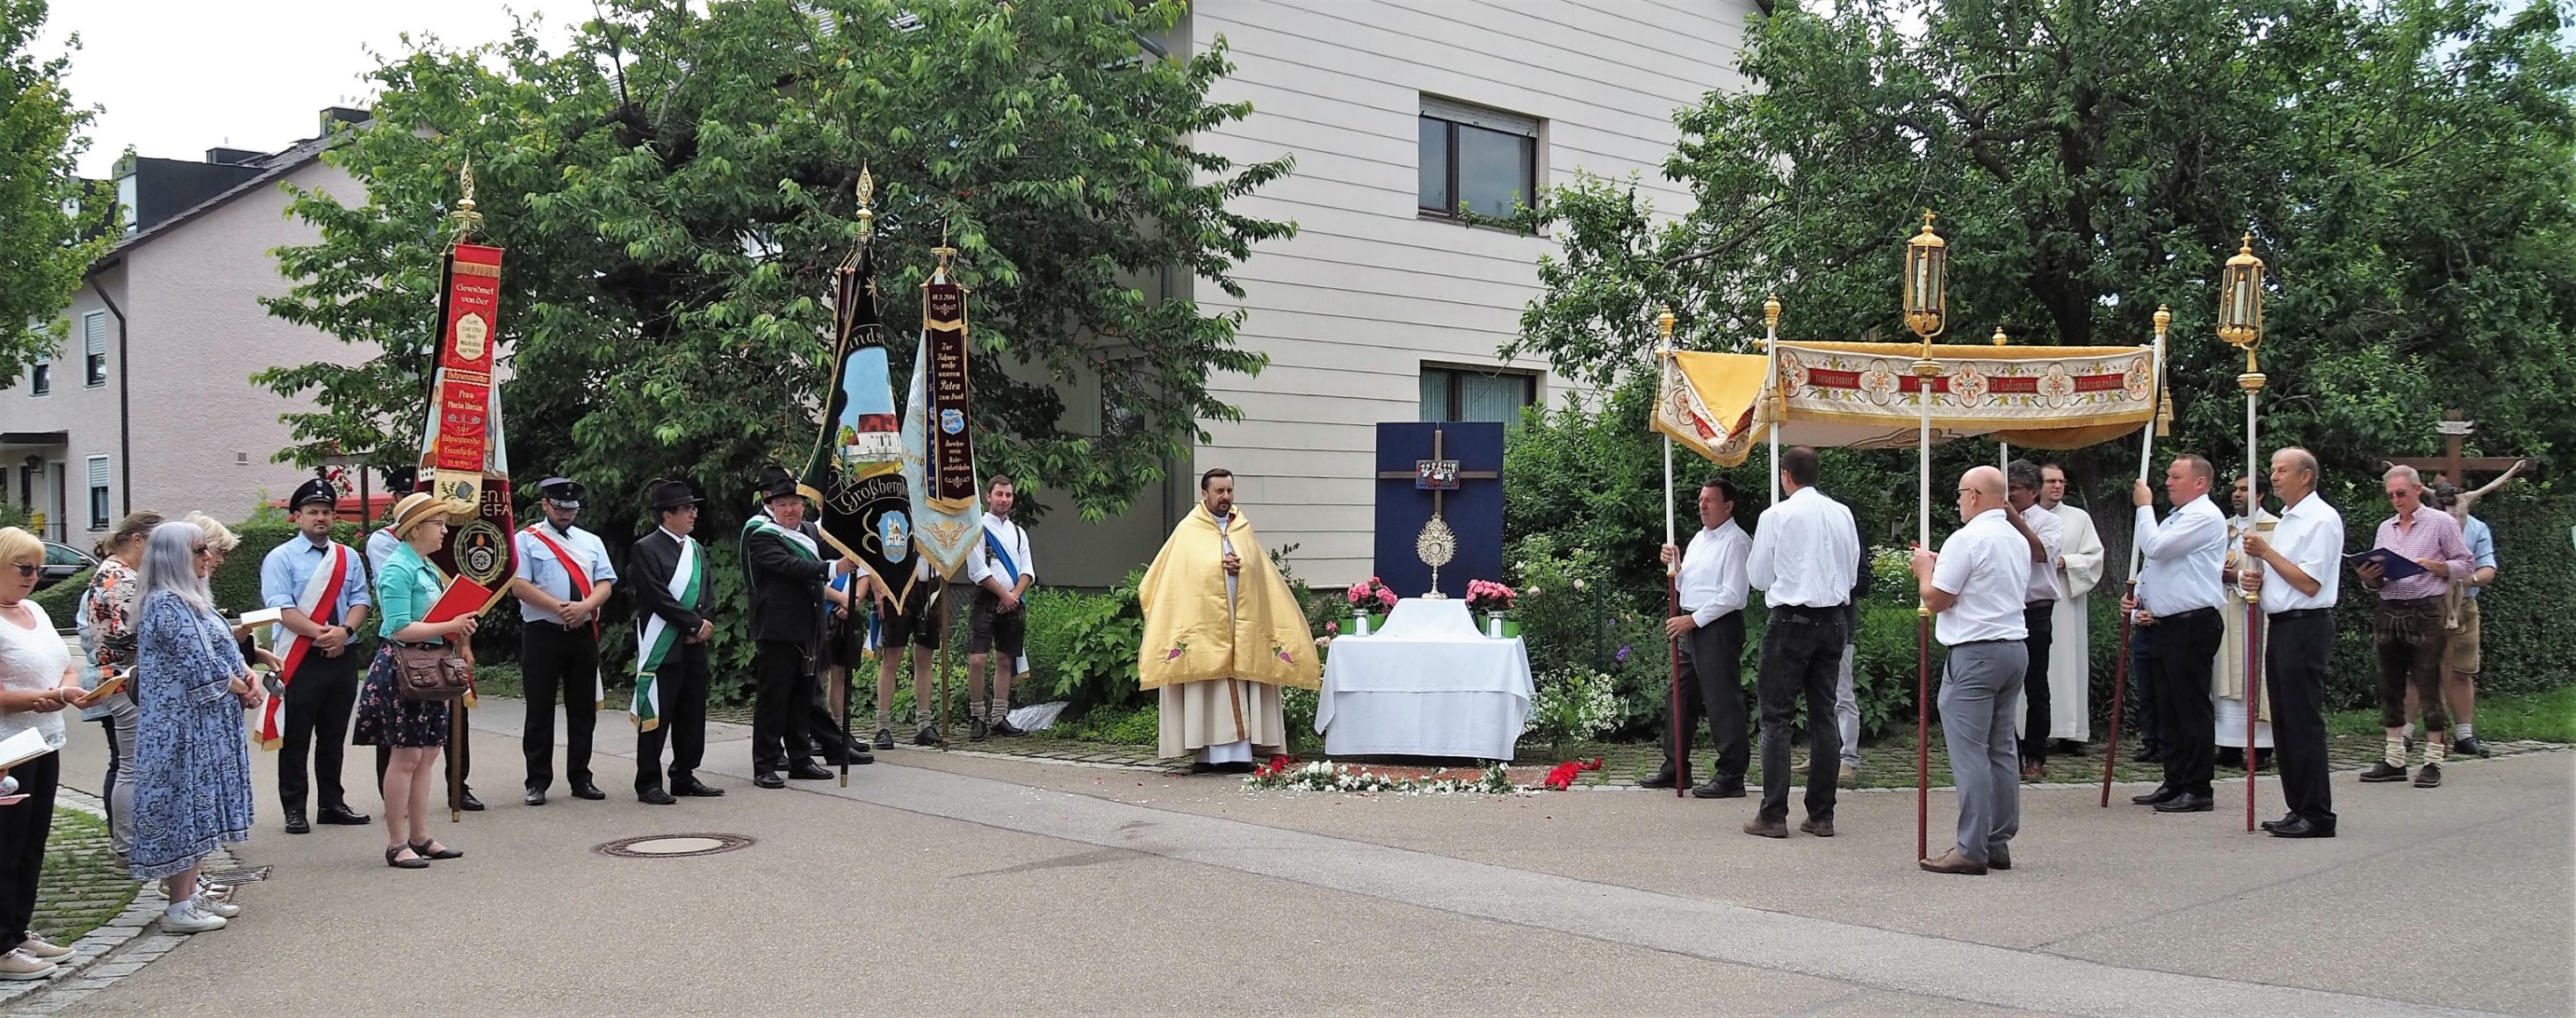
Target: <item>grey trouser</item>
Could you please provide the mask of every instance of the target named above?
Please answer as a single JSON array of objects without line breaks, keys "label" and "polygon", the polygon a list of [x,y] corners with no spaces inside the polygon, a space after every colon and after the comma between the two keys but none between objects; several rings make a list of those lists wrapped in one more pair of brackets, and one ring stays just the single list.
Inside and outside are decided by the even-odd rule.
[{"label": "grey trouser", "polygon": [[1841,764],[1857,767],[1860,762],[1860,714],[1857,703],[1854,682],[1857,637],[1860,626],[1859,608],[1856,604],[1851,606],[1847,623],[1849,635],[1840,663],[1835,694],[1835,713],[1841,741]]},{"label": "grey trouser", "polygon": [[2019,707],[2018,698],[2028,663],[2028,652],[2022,640],[1972,642],[1951,647],[1937,700],[1958,799],[1957,850],[1963,858],[1982,863],[2006,849],[2019,827],[2019,752],[2015,726]]},{"label": "grey trouser", "polygon": [[127,859],[130,851],[133,827],[133,797],[136,778],[136,736],[139,719],[139,707],[126,692],[118,692],[110,696],[110,714],[98,720],[111,740],[112,768],[106,776],[106,800],[113,852],[119,860]]}]

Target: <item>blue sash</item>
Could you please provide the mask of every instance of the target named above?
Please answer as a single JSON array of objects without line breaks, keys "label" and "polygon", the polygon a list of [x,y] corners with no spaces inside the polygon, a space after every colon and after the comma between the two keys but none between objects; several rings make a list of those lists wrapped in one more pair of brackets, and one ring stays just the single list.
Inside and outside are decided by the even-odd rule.
[{"label": "blue sash", "polygon": [[1016,586],[1020,578],[1020,571],[1009,551],[1000,541],[998,535],[989,529],[984,529],[984,541],[989,561],[995,562],[1007,572],[1009,585]]}]

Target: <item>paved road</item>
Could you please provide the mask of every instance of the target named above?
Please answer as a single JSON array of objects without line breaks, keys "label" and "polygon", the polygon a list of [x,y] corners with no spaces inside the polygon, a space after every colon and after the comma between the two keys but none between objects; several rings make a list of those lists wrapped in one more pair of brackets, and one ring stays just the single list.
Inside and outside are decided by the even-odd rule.
[{"label": "paved road", "polygon": [[[1737,831],[1751,806],[1623,791],[1426,799],[1242,793],[1232,781],[908,751],[856,772],[850,788],[801,781],[785,792],[750,788],[747,730],[715,726],[709,777],[733,794],[661,809],[632,801],[628,759],[601,760],[609,801],[518,806],[517,703],[499,701],[476,715],[477,784],[494,807],[451,828],[468,858],[414,873],[381,865],[381,828],[283,836],[265,786],[261,830],[237,854],[276,873],[241,893],[245,917],[79,1003],[79,1014],[158,1015],[206,1005],[277,1014],[994,1013],[1817,1014],[2283,1014],[2568,1013],[2576,942],[2576,753],[2458,765],[2443,790],[2337,782],[2343,838],[2291,843],[2243,833],[2234,815],[2156,816],[2070,788],[2031,794],[2013,872],[1982,878],[1935,877],[1912,869],[1914,798],[1897,792],[1848,795],[1833,839],[1756,840]],[[592,851],[611,837],[703,831],[748,835],[758,843],[733,854],[631,861]],[[74,785],[93,788],[100,755],[94,726],[69,753]],[[630,751],[627,724],[615,714],[600,719],[606,746]],[[1936,845],[1950,803],[1933,796]]]}]

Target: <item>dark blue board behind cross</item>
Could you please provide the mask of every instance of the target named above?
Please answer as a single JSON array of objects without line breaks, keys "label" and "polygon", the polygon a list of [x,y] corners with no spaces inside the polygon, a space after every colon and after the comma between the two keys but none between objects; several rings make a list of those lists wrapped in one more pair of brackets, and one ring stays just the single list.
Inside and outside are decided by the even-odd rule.
[{"label": "dark blue board behind cross", "polygon": [[[1377,424],[1374,573],[1402,597],[1418,597],[1430,590],[1431,570],[1416,554],[1416,539],[1434,513],[1435,497],[1443,518],[1458,540],[1455,558],[1439,571],[1441,592],[1463,599],[1470,579],[1502,580],[1503,493],[1501,475],[1505,426],[1497,422],[1390,422]],[[1457,462],[1456,488],[1438,492],[1421,488],[1420,464],[1437,459]]]}]

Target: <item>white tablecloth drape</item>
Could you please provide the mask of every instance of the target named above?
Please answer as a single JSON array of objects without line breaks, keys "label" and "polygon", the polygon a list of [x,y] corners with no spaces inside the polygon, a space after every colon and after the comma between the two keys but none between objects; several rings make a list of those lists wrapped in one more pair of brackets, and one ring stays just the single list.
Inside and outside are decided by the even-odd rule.
[{"label": "white tablecloth drape", "polygon": [[1367,637],[1344,636],[1333,641],[1324,672],[1316,722],[1330,755],[1417,755],[1509,760],[1528,719],[1534,684],[1521,639],[1490,639],[1476,630],[1464,600],[1405,599],[1396,606],[1383,628]]}]

